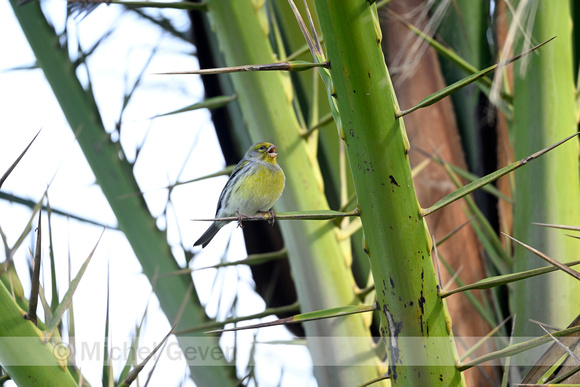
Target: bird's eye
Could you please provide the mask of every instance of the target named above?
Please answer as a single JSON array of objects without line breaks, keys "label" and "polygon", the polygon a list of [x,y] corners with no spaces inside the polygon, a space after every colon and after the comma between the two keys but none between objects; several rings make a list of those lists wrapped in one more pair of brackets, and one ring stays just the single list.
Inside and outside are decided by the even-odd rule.
[{"label": "bird's eye", "polygon": [[265,146],[261,146],[259,149],[259,150],[263,151],[267,149]]}]

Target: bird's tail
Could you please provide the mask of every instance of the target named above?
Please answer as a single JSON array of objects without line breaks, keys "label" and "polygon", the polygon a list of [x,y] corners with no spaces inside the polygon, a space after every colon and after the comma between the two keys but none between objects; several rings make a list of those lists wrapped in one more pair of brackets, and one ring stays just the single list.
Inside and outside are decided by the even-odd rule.
[{"label": "bird's tail", "polygon": [[222,222],[214,222],[199,239],[195,242],[193,246],[197,246],[201,245],[203,249],[204,248],[205,248],[223,226],[225,224]]}]

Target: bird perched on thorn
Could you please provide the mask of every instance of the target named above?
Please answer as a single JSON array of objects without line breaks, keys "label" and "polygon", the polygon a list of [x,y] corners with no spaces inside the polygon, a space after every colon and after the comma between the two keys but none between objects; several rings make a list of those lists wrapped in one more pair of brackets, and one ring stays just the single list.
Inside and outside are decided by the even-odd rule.
[{"label": "bird perched on thorn", "polygon": [[[276,145],[266,142],[261,142],[251,146],[242,159],[236,166],[229,178],[219,197],[215,218],[238,216],[238,223],[246,216],[250,216],[270,210],[282,193],[285,185],[285,176],[277,161]],[[195,242],[194,246],[201,245],[204,249],[222,227],[230,221],[214,221],[205,233]]]}]

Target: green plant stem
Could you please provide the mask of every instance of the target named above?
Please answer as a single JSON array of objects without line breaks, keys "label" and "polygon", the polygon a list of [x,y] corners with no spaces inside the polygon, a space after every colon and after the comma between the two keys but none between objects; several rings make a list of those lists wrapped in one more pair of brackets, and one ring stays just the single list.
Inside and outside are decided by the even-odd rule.
[{"label": "green plant stem", "polygon": [[[332,87],[329,91],[331,103],[336,102],[340,116],[334,118],[342,123],[342,137],[345,142],[351,171],[356,189],[366,243],[375,284],[381,322],[381,332],[388,350],[392,385],[463,385],[464,379],[454,366],[457,356],[450,328],[449,317],[443,300],[437,294],[438,286],[431,258],[431,238],[420,214],[408,159],[409,146],[402,119],[395,120],[395,111],[398,107],[380,46],[381,35],[375,6],[363,1],[317,0],[315,4],[331,65]],[[445,345],[435,345],[426,339],[419,349],[400,344],[399,339],[405,337],[434,337],[449,337]]]},{"label": "green plant stem", "polygon": [[69,386],[73,387],[78,385],[66,367],[62,368],[55,356],[55,349],[51,343],[44,343],[42,339],[43,333],[30,321],[24,318],[24,312],[12,298],[7,288],[0,281],[0,363],[16,384],[20,386]]},{"label": "green plant stem", "polygon": [[[574,81],[572,63],[570,24],[570,2],[539,2],[534,16],[533,30],[526,32],[532,40],[537,41],[557,34],[556,39],[539,51],[539,55],[530,55],[527,61],[517,62],[514,68],[514,121],[511,128],[514,138],[514,157],[518,159],[577,131],[575,116]],[[580,182],[578,176],[578,142],[573,140],[546,155],[515,174],[514,217],[513,237],[522,242],[530,244],[547,255],[559,260],[571,260],[577,256],[578,243],[557,231],[534,226],[532,222],[560,224],[580,224]],[[547,275],[516,283],[511,301],[512,311],[517,317],[515,323],[515,336],[534,336],[544,333],[529,320],[533,319],[555,326],[564,326],[580,313],[578,298],[580,283],[562,272]],[[542,266],[542,261],[526,249],[516,248],[514,252],[514,272],[521,272]],[[525,48],[521,38],[514,47],[515,53]],[[516,6],[524,5],[520,0]]]},{"label": "green plant stem", "polygon": [[[43,15],[38,2],[33,2],[18,8],[16,0],[10,0],[13,10],[45,76],[59,102],[72,130],[78,133],[78,142],[95,176],[117,219],[119,227],[126,236],[150,281],[155,283],[154,290],[167,317],[171,322],[177,316],[182,300],[187,293],[191,283],[191,277],[182,276],[173,278],[161,277],[154,281],[157,275],[180,269],[171,252],[166,239],[166,235],[157,228],[155,219],[151,216],[144,200],[141,196],[127,196],[140,191],[132,172],[132,166],[124,159],[118,158],[122,150],[119,144],[111,142],[103,126],[93,95],[83,89],[76,76],[75,69],[68,56],[67,50],[59,46],[59,39]],[[228,365],[223,357],[222,366],[191,368],[192,377],[198,385],[229,385],[235,382],[234,369]],[[183,328],[199,325],[207,321],[203,308],[194,294],[186,305],[179,327]],[[219,348],[217,337],[214,343],[215,347]]]},{"label": "green plant stem", "polygon": [[[267,138],[279,145],[280,163],[286,174],[286,189],[274,208],[279,212],[330,209],[318,178],[320,174],[308,145],[301,137],[302,129],[296,116],[293,104],[294,97],[290,74],[278,72],[265,72],[260,74],[244,73],[230,74],[251,138],[255,140]],[[350,304],[356,300],[354,281],[336,237],[334,222],[304,221],[280,222],[302,313]],[[373,343],[362,316],[354,315],[341,319],[339,324],[327,320],[304,323],[309,348],[315,364],[314,372],[320,385],[345,386],[357,385],[380,375],[380,361],[373,356]],[[209,17],[223,53],[226,67],[252,63],[270,63],[276,61],[269,37],[269,26],[267,9],[260,2],[220,0],[207,1]],[[356,344],[345,351],[337,337],[360,337]],[[343,365],[339,367],[316,366],[316,364]],[[355,366],[352,362],[353,358],[360,359]]]}]

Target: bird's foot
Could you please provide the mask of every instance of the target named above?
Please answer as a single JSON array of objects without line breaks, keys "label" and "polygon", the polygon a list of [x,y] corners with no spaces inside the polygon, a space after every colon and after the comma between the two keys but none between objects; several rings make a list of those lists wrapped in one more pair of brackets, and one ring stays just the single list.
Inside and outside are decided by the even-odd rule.
[{"label": "bird's foot", "polygon": [[268,223],[272,226],[273,226],[276,220],[276,213],[272,210],[268,211],[258,211],[259,213],[268,215]]},{"label": "bird's foot", "polygon": [[238,225],[237,227],[243,228],[243,224],[242,221],[247,218],[247,215],[241,214],[237,211],[236,210],[237,216],[237,221]]}]

